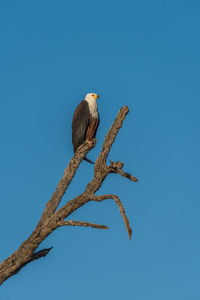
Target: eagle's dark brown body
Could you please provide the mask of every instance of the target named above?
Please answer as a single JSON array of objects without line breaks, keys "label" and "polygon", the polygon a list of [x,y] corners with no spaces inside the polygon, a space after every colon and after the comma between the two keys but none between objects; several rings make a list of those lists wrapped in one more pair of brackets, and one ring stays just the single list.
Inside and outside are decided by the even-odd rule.
[{"label": "eagle's dark brown body", "polygon": [[74,153],[76,152],[77,148],[87,140],[90,141],[94,138],[95,138],[97,129],[99,124],[99,117],[98,113],[96,118],[92,113],[91,114],[89,103],[85,100],[84,100],[79,104],[74,113],[72,124],[72,138]]}]

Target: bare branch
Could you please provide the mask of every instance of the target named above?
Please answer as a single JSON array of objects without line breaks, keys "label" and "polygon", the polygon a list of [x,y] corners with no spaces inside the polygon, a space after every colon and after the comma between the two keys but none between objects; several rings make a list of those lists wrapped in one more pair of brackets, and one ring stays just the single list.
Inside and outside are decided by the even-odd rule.
[{"label": "bare branch", "polygon": [[98,229],[108,229],[108,227],[104,225],[101,225],[87,222],[79,221],[66,221],[62,220],[64,221],[59,221],[58,224],[60,226],[77,226],[90,227]]},{"label": "bare branch", "polygon": [[42,257],[44,257],[54,248],[52,247],[44,249],[43,249],[33,254],[30,261],[33,261],[38,259]]},{"label": "bare branch", "polygon": [[96,139],[94,139],[91,144],[90,144],[86,142],[78,148],[72,159],[66,169],[65,169],[63,178],[59,182],[55,192],[53,194],[51,198],[47,204],[42,216],[42,218],[40,222],[44,221],[47,217],[51,216],[56,210],[66,190],[74,176],[80,164],[80,163],[89,151],[95,147],[96,143]]},{"label": "bare branch", "polygon": [[127,230],[129,237],[129,239],[131,239],[132,231],[128,218],[127,218],[125,210],[122,203],[117,195],[112,194],[108,194],[106,195],[96,196],[92,196],[92,200],[100,202],[101,201],[108,199],[113,199],[116,203],[117,204],[123,220]]},{"label": "bare branch", "polygon": [[104,166],[105,166],[108,155],[110,151],[111,147],[114,142],[117,135],[122,126],[124,120],[129,111],[128,106],[125,106],[120,109],[120,110],[117,117],[113,123],[105,138],[102,148],[102,150],[99,156],[96,161],[94,171],[98,171],[98,168]]},{"label": "bare branch", "polygon": [[114,162],[110,160],[110,165],[108,167],[108,171],[111,173],[115,173],[119,174],[124,177],[134,182],[137,182],[138,180],[138,179],[129,173],[123,171],[122,169],[124,165],[122,162],[118,161]]},{"label": "bare branch", "polygon": [[118,196],[111,194],[112,195],[95,196],[95,194],[101,186],[106,177],[111,173],[117,173],[133,181],[138,181],[135,177],[123,171],[123,163],[119,162],[111,162],[110,166],[106,166],[106,161],[111,148],[129,110],[127,106],[123,106],[120,110],[114,122],[105,138],[102,149],[95,163],[94,170],[94,178],[88,183],[84,192],[73,199],[64,204],[61,208],[57,210],[59,204],[66,190],[74,176],[78,168],[80,163],[86,155],[96,144],[95,138],[90,146],[87,142],[80,146],[66,169],[63,176],[51,198],[47,204],[42,214],[40,221],[30,236],[21,245],[17,250],[0,264],[0,285],[7,279],[21,270],[25,265],[34,260],[47,255],[51,249],[51,248],[44,249],[37,252],[34,252],[45,238],[60,226],[79,226],[90,227],[100,229],[107,229],[108,227],[104,225],[94,224],[88,222],[74,221],[64,221],[64,219],[70,215],[76,210],[91,200],[100,201],[107,199],[113,199],[117,204],[124,222],[130,238],[132,231],[123,206]]},{"label": "bare branch", "polygon": [[127,172],[122,171],[124,170],[119,170],[115,173],[117,173],[126,178],[134,182],[137,182],[138,180],[138,179],[129,173]]}]

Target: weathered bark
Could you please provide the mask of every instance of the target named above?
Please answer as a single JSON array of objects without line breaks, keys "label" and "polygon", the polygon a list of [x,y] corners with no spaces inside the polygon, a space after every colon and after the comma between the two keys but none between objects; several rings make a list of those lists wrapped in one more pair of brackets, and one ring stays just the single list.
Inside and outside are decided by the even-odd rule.
[{"label": "weathered bark", "polygon": [[102,201],[108,199],[113,199],[117,204],[126,227],[130,239],[131,237],[132,231],[123,206],[118,196],[113,194],[97,196],[95,194],[98,190],[109,173],[116,173],[134,182],[138,180],[130,174],[123,171],[123,163],[119,161],[115,162],[110,161],[110,165],[105,164],[111,148],[126,116],[129,110],[127,106],[123,106],[120,110],[108,133],[105,138],[102,149],[96,161],[94,168],[94,177],[87,185],[84,192],[73,199],[64,204],[61,208],[57,210],[59,204],[66,190],[74,176],[81,162],[86,155],[96,144],[96,140],[94,139],[91,144],[85,143],[81,146],[78,149],[68,166],[65,170],[64,175],[46,206],[39,222],[35,229],[28,239],[24,241],[18,249],[10,256],[0,264],[0,284],[1,284],[10,277],[20,271],[25,265],[34,260],[38,259],[47,255],[52,248],[45,249],[35,252],[38,247],[45,238],[54,230],[61,226],[79,226],[90,227],[100,229],[107,229],[108,227],[104,225],[94,224],[87,222],[64,220],[77,209],[90,201]]}]

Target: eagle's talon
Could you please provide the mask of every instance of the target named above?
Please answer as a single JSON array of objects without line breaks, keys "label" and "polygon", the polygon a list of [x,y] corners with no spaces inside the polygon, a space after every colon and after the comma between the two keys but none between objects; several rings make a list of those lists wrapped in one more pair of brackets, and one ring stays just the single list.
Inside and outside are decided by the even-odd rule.
[{"label": "eagle's talon", "polygon": [[92,145],[92,141],[91,141],[87,139],[86,140],[86,141],[89,145],[90,147]]}]

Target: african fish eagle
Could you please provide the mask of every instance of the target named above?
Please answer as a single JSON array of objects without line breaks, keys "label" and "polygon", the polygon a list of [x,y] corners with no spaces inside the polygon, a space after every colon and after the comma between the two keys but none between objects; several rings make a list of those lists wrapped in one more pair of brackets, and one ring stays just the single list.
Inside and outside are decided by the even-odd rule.
[{"label": "african fish eagle", "polygon": [[[86,141],[90,142],[94,137],[95,139],[97,129],[99,125],[99,117],[97,105],[97,100],[99,97],[97,94],[93,93],[88,93],[83,101],[80,102],[74,113],[72,124],[72,140],[74,152],[75,153],[78,147]],[[84,159],[90,162],[92,162],[86,158]]]}]

